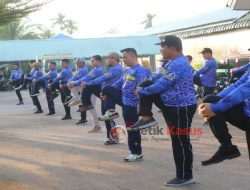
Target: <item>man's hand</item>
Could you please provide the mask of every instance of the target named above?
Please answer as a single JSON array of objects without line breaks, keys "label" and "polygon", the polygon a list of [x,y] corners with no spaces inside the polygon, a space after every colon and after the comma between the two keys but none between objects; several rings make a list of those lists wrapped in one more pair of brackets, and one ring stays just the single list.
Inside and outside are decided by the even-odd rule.
[{"label": "man's hand", "polygon": [[71,89],[75,87],[74,83],[68,83],[67,85],[69,89]]},{"label": "man's hand", "polygon": [[63,89],[64,87],[64,85],[62,84],[60,84],[60,88]]},{"label": "man's hand", "polygon": [[33,84],[36,83],[36,79],[33,79],[32,82]]},{"label": "man's hand", "polygon": [[52,85],[53,84],[48,84],[48,88],[51,89]]},{"label": "man's hand", "polygon": [[101,93],[100,96],[100,97],[104,102],[106,100],[107,96]]},{"label": "man's hand", "polygon": [[83,88],[86,88],[86,85],[83,81],[80,86]]},{"label": "man's hand", "polygon": [[141,87],[137,86],[135,92],[135,93],[137,97],[138,99],[139,97],[139,92]]},{"label": "man's hand", "polygon": [[206,121],[207,121],[212,117],[216,115],[212,110],[211,108],[211,104],[209,103],[203,103],[199,105],[199,115]]}]

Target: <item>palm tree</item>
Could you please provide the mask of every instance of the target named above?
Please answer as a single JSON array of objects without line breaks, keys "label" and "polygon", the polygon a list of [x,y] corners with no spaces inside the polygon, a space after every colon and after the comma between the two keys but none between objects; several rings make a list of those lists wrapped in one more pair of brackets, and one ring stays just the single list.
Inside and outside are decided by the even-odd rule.
[{"label": "palm tree", "polygon": [[66,16],[61,13],[58,13],[57,17],[54,19],[52,19],[53,23],[53,26],[59,26],[60,30],[63,31],[66,29],[66,23],[67,25],[65,18]]},{"label": "palm tree", "polygon": [[41,39],[47,39],[53,37],[55,34],[51,29],[45,28],[40,27],[39,29],[41,32],[39,35]]},{"label": "palm tree", "polygon": [[39,3],[35,2],[35,0],[1,0],[0,3],[0,26],[5,25],[11,22],[24,17],[31,13],[36,11],[40,9],[41,7],[49,2],[49,0],[43,0],[43,1]]},{"label": "palm tree", "polygon": [[149,13],[147,13],[146,17],[148,18],[142,22],[141,23],[141,24],[145,24],[145,28],[144,26],[145,29],[148,28],[152,27],[153,24],[152,23],[153,18],[156,16],[155,14],[153,15]]},{"label": "palm tree", "polygon": [[39,39],[39,36],[35,31],[38,29],[39,25],[29,25],[28,26],[27,21],[16,20],[18,21],[16,21],[11,22],[8,24],[0,27],[0,39],[3,40],[16,40],[33,39]]},{"label": "palm tree", "polygon": [[77,23],[74,21],[70,19],[66,21],[66,29],[67,33],[71,35],[76,31],[78,30]]}]

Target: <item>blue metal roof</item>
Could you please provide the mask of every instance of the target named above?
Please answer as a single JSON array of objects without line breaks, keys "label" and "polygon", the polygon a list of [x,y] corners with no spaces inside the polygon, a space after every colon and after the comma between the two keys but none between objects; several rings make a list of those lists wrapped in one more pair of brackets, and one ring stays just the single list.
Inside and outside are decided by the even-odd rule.
[{"label": "blue metal roof", "polygon": [[73,39],[73,38],[67,35],[63,34],[57,34],[51,38],[49,39]]},{"label": "blue metal roof", "polygon": [[237,19],[241,17],[247,13],[249,11],[234,11],[229,8],[225,8],[219,10],[199,15],[181,20],[166,23],[151,27],[142,31],[131,35],[142,35],[159,34],[164,33],[191,28],[216,23],[233,20],[233,19]]},{"label": "blue metal roof", "polygon": [[48,58],[52,58],[52,59],[65,57],[69,58],[80,57],[90,57],[96,54],[106,55],[110,52],[118,52],[122,49],[130,47],[136,49],[139,55],[147,55],[158,54],[160,51],[160,46],[153,45],[161,40],[156,36],[152,35],[153,36],[119,37],[96,38],[82,39],[65,39],[57,40],[59,39],[39,40],[30,40],[8,41],[0,41],[0,62],[11,61],[17,61],[32,60],[37,58],[41,59]]}]

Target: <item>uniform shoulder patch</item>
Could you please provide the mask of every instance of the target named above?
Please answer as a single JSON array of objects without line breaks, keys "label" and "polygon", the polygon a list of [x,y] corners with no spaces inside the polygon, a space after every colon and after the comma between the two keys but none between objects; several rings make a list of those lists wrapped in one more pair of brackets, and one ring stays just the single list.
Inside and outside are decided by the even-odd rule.
[{"label": "uniform shoulder patch", "polygon": [[172,71],[168,71],[170,72],[166,72],[165,77],[166,78],[170,80],[173,80],[175,77],[175,73]]}]

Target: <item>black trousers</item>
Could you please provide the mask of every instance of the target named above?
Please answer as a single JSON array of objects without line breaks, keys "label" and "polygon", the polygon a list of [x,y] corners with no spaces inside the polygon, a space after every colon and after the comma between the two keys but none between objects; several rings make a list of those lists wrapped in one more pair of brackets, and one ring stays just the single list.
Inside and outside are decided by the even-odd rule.
[{"label": "black trousers", "polygon": [[210,87],[202,85],[201,80],[199,76],[195,76],[194,79],[194,84],[196,84],[198,86],[203,87],[203,92],[202,97],[207,97],[205,96],[210,95],[214,93],[215,88],[214,87]]},{"label": "black trousers", "polygon": [[101,85],[90,85],[92,86],[87,86],[87,87],[83,89],[81,97],[83,105],[87,106],[91,105],[91,98],[92,94],[93,94],[98,97],[100,98],[101,90]]},{"label": "black trousers", "polygon": [[[217,115],[209,119],[209,125],[214,135],[221,145],[224,146],[232,145],[231,139],[232,137],[229,132],[226,121],[227,122],[228,122],[232,125],[242,130],[250,132],[250,118],[245,115],[243,111],[243,104],[239,104],[224,112],[216,114]],[[204,103],[211,103],[218,102],[218,101],[223,98],[218,96],[212,95],[205,97],[203,100]]]},{"label": "black trousers", "polygon": [[[101,92],[101,85],[90,85],[92,86],[87,86],[87,87],[83,89],[81,96],[82,101],[83,105],[91,105],[91,98],[92,94],[93,94],[99,98],[100,98]],[[115,122],[105,121],[105,123],[107,134],[107,138],[110,138],[110,131],[113,125],[114,126],[115,126]],[[104,101],[101,101],[101,110],[103,116],[105,114],[107,110]]]},{"label": "black trousers", "polygon": [[[65,101],[68,96],[70,96],[71,91],[69,89],[67,86],[64,86],[64,87],[60,89],[61,100],[63,104],[64,104]],[[71,116],[70,111],[70,107],[68,105],[64,105],[64,107],[66,115],[67,116]]]},{"label": "black trousers", "polygon": [[[32,82],[26,79],[25,78],[23,85],[26,89],[27,84],[28,86],[29,93],[31,96],[32,92],[32,83],[31,85]],[[33,97],[31,97],[33,105],[36,106],[35,101]]]},{"label": "black trousers", "polygon": [[179,133],[185,131],[190,131],[192,120],[194,115],[196,111],[197,105],[193,105],[184,107],[170,107],[164,105],[159,94],[155,95],[147,96],[141,96],[140,99],[138,114],[141,115],[152,115],[152,104],[154,103],[161,110],[168,127],[171,128],[170,137],[171,135],[173,154],[176,167],[176,177],[181,178],[189,179],[193,176],[192,171],[193,160],[192,145],[190,139],[190,133],[183,134]]},{"label": "black trousers", "polygon": [[121,90],[118,89],[109,85],[106,85],[102,90],[102,94],[107,96],[106,100],[105,101],[105,106],[107,110],[111,109],[115,109],[116,104],[120,105],[121,107],[122,105],[122,94]]},{"label": "black trousers", "polygon": [[55,113],[55,108],[53,99],[51,93],[51,91],[47,90],[46,92],[46,96],[48,107],[50,113]]},{"label": "black trousers", "polygon": [[[19,102],[23,102],[23,99],[20,91],[22,90],[20,89],[16,90],[15,91],[17,96],[19,100]],[[12,84],[15,88],[19,87],[22,83],[22,80],[20,79],[21,80],[13,81]]]},{"label": "black trousers", "polygon": [[66,116],[71,116],[70,111],[70,107],[68,105],[64,105],[64,103],[67,97],[70,96],[70,92],[71,93],[68,87],[66,86],[65,86],[62,88],[61,89],[59,83],[57,83],[51,86],[51,93],[55,93],[56,89],[60,91],[61,99],[62,102],[64,106]]},{"label": "black trousers", "polygon": [[[107,111],[109,109],[114,109],[116,104],[122,106],[122,113],[123,117],[126,127],[128,127],[134,124],[138,121],[137,107],[135,107],[127,105],[122,104],[122,95],[121,91],[109,85],[107,85],[102,89],[102,93],[106,95],[107,97],[104,104],[104,105]],[[142,154],[141,140],[141,136],[140,131],[136,131],[134,132],[128,131],[128,143],[131,154],[138,154],[138,155]]]},{"label": "black trousers", "polygon": [[39,96],[33,96],[35,97],[31,97],[33,101],[35,106],[36,106],[39,111],[42,111],[41,105],[39,100],[38,97]]}]

